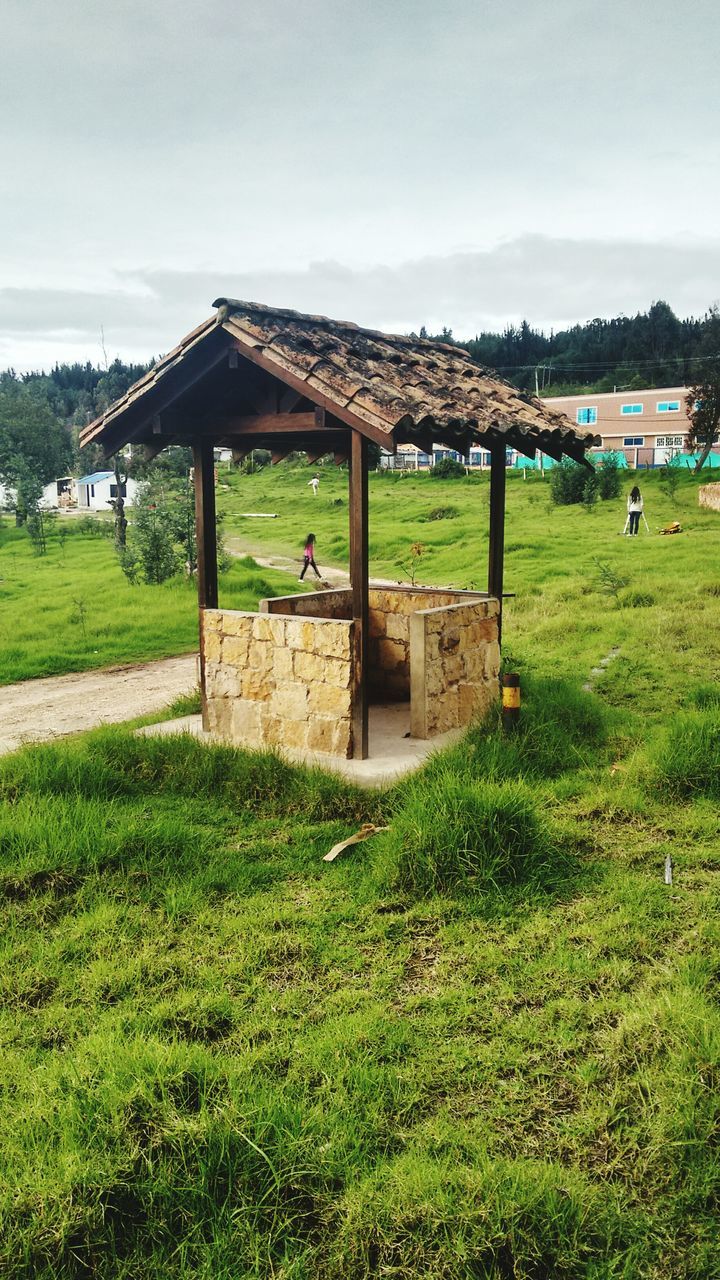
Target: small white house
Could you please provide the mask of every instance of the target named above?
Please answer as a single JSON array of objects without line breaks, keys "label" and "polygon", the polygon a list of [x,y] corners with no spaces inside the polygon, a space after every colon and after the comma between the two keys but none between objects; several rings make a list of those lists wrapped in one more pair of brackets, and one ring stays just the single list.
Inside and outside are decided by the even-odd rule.
[{"label": "small white house", "polygon": [[[101,471],[82,477],[76,482],[78,509],[95,510],[107,510],[110,504],[117,496],[117,485],[114,471]],[[130,478],[121,486],[122,492],[121,496],[131,503],[134,499],[138,486],[136,481]]]}]

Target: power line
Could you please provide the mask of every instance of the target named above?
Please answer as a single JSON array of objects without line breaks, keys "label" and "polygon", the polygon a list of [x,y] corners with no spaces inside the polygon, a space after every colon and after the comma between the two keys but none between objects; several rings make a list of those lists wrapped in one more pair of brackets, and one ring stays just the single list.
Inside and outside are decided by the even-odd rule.
[{"label": "power line", "polygon": [[641,360],[629,360],[621,358],[611,361],[597,360],[584,363],[558,364],[552,364],[544,360],[535,361],[528,364],[498,364],[493,362],[492,367],[498,370],[526,370],[545,369],[551,372],[560,372],[587,369],[607,368],[611,369],[631,367],[646,367],[674,363],[678,364],[707,362],[720,359],[720,352],[712,355],[702,356],[665,357],[648,358]]}]

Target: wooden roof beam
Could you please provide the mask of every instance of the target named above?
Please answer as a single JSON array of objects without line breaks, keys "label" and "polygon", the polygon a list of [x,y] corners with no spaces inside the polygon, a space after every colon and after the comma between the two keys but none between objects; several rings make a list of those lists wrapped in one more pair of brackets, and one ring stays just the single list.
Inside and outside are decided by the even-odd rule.
[{"label": "wooden roof beam", "polygon": [[135,401],[130,401],[125,408],[117,413],[118,425],[117,440],[113,431],[114,413],[109,422],[100,421],[90,434],[80,433],[83,447],[93,441],[97,435],[107,430],[113,443],[106,446],[112,454],[123,444],[132,442],[147,431],[149,423],[179,398],[193,388],[207,375],[226,359],[229,343],[224,343],[213,351],[207,351],[206,345],[184,357],[185,364],[180,365],[180,360],[165,372],[162,377]]},{"label": "wooden roof beam", "polygon": [[165,436],[156,436],[151,443],[144,443],[141,445],[143,461],[147,463],[153,460],[166,448],[177,441],[173,435],[167,435]]},{"label": "wooden roof beam", "polygon": [[238,339],[233,339],[234,344],[242,356],[272,375],[315,405],[326,409],[344,425],[358,431],[366,438],[371,439],[382,446],[387,447],[388,440],[392,441],[393,433],[393,425],[389,422],[387,431],[370,423],[356,414],[351,409],[339,405],[331,399],[283,366],[279,365],[256,347],[247,346]]},{"label": "wooden roof beam", "polygon": [[200,435],[227,438],[290,435],[315,435],[327,430],[330,435],[332,430],[326,426],[325,411],[321,409],[314,409],[308,412],[251,414],[235,416],[223,414],[214,417],[206,416],[194,421],[186,418],[173,420],[174,430]]}]

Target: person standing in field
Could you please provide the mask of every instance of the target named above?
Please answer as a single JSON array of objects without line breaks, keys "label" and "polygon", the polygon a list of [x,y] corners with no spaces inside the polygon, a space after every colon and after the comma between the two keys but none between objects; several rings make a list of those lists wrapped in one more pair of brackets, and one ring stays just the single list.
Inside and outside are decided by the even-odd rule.
[{"label": "person standing in field", "polygon": [[318,579],[322,579],[315,562],[314,553],[316,538],[312,532],[307,535],[304,551],[304,561],[303,568],[299,577],[298,581],[303,581],[305,574],[310,566],[313,568]]},{"label": "person standing in field", "polygon": [[643,500],[638,486],[636,484],[631,491],[627,501],[628,521],[629,526],[628,531],[629,536],[634,536],[638,535],[640,519],[643,512]]},{"label": "person standing in field", "polygon": [[308,486],[312,487],[314,496],[317,496],[319,487],[319,478],[316,474],[308,483]]}]

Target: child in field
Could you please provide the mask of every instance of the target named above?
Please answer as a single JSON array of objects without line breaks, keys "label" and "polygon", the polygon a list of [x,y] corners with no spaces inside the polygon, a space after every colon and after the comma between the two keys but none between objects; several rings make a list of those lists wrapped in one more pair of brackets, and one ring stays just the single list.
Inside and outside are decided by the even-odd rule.
[{"label": "child in field", "polygon": [[627,501],[628,521],[629,525],[628,532],[629,536],[637,536],[639,529],[640,518],[643,511],[643,500],[638,486],[636,484],[631,491]]},{"label": "child in field", "polygon": [[322,579],[317,567],[314,557],[314,551],[316,539],[314,533],[309,533],[306,539],[306,543],[304,549],[304,561],[303,568],[299,577],[298,581],[303,581],[306,572],[308,567],[312,566],[318,579]]},{"label": "child in field", "polygon": [[308,486],[312,486],[314,496],[317,496],[319,487],[319,477],[315,474],[312,479],[308,482]]}]

